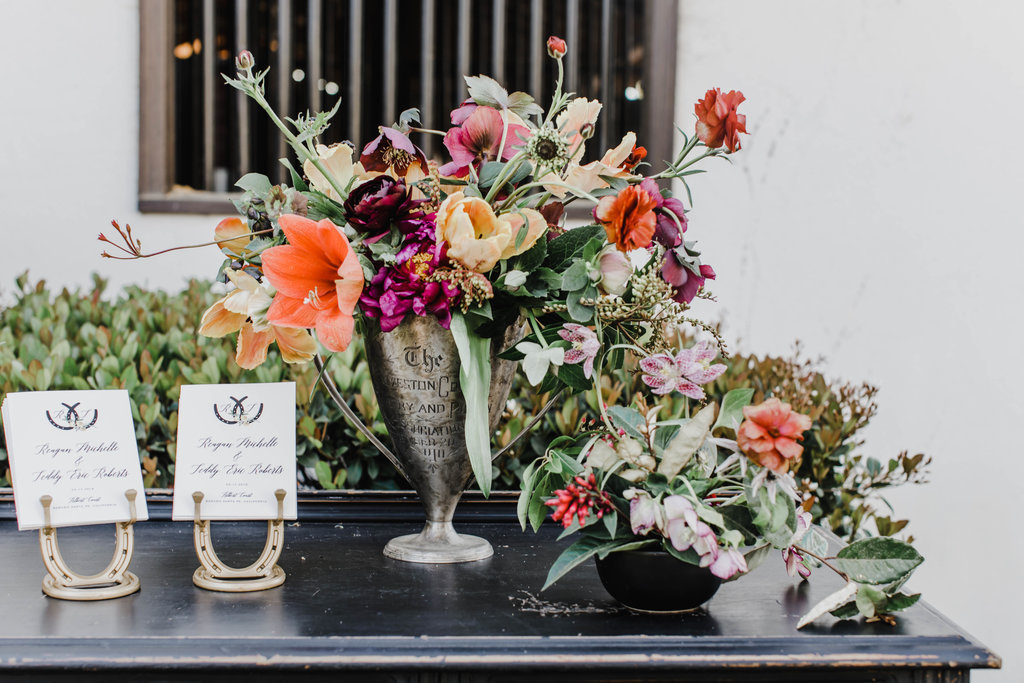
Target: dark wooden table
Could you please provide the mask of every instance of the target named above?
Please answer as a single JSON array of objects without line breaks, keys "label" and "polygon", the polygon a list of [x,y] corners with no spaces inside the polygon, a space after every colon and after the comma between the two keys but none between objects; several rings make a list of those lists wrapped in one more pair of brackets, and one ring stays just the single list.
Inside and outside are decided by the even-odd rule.
[{"label": "dark wooden table", "polygon": [[[43,573],[36,532],[17,532],[9,497],[0,509],[0,680],[89,681],[134,680],[185,681],[498,681],[665,680],[698,681],[968,681],[970,669],[999,667],[1000,659],[929,606],[918,604],[892,626],[826,618],[798,633],[796,621],[817,600],[839,587],[840,580],[820,571],[808,585],[787,577],[780,559],[773,558],[747,578],[724,585],[702,613],[661,617],[635,614],[620,608],[604,591],[591,564],[583,566],[544,593],[539,592],[548,567],[563,545],[551,541],[559,529],[552,527],[538,537],[519,530],[509,498],[463,500],[458,529],[487,537],[496,548],[493,559],[460,565],[414,565],[387,559],[380,552],[389,537],[418,530],[422,512],[409,494],[326,495],[300,505],[300,522],[286,527],[286,545],[280,564],[289,576],[281,588],[250,594],[212,593],[193,587],[190,576],[198,564],[193,548],[191,523],[170,522],[166,496],[150,496],[151,521],[137,524],[135,557],[130,569],[142,579],[140,594],[91,604],[45,598],[39,589]],[[108,561],[113,545],[112,525],[61,529],[59,536],[65,557],[79,573],[95,572]],[[226,561],[247,565],[263,547],[264,523],[214,523],[216,547]]]}]

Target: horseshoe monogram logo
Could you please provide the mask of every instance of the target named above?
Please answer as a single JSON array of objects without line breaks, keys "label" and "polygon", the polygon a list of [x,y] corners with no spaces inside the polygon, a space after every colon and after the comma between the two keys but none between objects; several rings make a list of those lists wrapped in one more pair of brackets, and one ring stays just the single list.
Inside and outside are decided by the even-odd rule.
[{"label": "horseshoe monogram logo", "polygon": [[56,428],[65,431],[84,431],[94,426],[98,419],[98,410],[94,409],[90,421],[87,410],[84,411],[84,416],[79,414],[78,408],[82,402],[77,402],[73,404],[61,403],[62,409],[56,411],[56,418],[47,409],[46,416],[50,424]]},{"label": "horseshoe monogram logo", "polygon": [[[245,402],[248,396],[244,396],[240,398],[230,396],[231,403],[220,407],[215,403],[213,409],[216,416],[222,423],[231,425],[238,424],[246,425],[256,422],[262,414],[264,406],[263,402],[257,405],[253,402],[247,406]],[[221,413],[221,408],[223,408],[227,416]]]}]

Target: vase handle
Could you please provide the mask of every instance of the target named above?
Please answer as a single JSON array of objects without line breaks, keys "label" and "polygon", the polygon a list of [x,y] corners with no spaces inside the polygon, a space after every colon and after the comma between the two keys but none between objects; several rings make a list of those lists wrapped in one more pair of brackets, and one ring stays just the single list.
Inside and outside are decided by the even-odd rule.
[{"label": "vase handle", "polygon": [[507,452],[527,434],[528,434],[540,419],[542,419],[553,406],[556,401],[561,395],[564,389],[559,389],[549,400],[541,410],[509,443],[492,455],[492,462],[496,460]]},{"label": "vase handle", "polygon": [[314,363],[329,394],[336,404],[352,425],[366,437],[390,462],[407,482],[412,483],[404,468],[398,459],[373,433],[362,421],[348,405],[341,394],[329,373],[325,372],[325,363],[317,353],[314,357]]}]

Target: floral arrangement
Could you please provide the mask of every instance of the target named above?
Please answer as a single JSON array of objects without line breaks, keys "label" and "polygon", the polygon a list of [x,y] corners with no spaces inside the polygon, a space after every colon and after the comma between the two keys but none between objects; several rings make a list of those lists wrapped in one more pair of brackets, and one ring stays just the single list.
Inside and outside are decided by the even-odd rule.
[{"label": "floral arrangement", "polygon": [[[492,339],[521,324],[526,336],[500,356],[522,362],[524,374],[539,391],[595,391],[601,420],[580,434],[554,440],[545,455],[524,471],[520,518],[538,528],[549,510],[569,533],[581,535],[552,566],[548,586],[586,558],[639,547],[656,547],[727,580],[749,571],[772,548],[781,549],[788,569],[803,576],[819,561],[847,577],[847,587],[811,611],[805,621],[830,610],[845,617],[853,609],[877,618],[917,600],[898,591],[921,558],[911,547],[893,539],[870,539],[850,545],[831,560],[801,511],[790,470],[811,421],[774,397],[751,407],[752,389],[729,392],[718,411],[711,402],[679,420],[657,421],[658,408],[604,405],[602,379],[622,369],[625,353],[635,354],[642,380],[656,396],[677,392],[695,402],[707,401],[702,386],[722,375],[726,365],[713,362],[726,349],[717,329],[689,314],[694,298],[712,298],[703,285],[717,276],[688,237],[687,205],[660,184],[678,180],[689,198],[688,177],[701,171],[697,162],[738,152],[746,126],[741,92],[710,89],[695,105],[696,125],[679,152],[656,173],[632,131],[594,161],[585,159],[603,104],[562,90],[565,41],[551,36],[546,47],[560,74],[547,109],[524,92],[509,92],[488,76],[465,77],[469,97],[453,110],[447,132],[420,128],[417,110],[408,110],[357,153],[351,144],[318,144],[336,110],[281,119],[263,95],[267,70],[257,71],[250,52],[237,56],[237,74],[224,80],[262,106],[295,152],[302,171],[282,160],[291,172],[291,187],[249,173],[236,183],[246,194],[235,203],[240,213],[217,224],[214,241],[227,256],[221,272],[233,289],[205,312],[199,333],[215,338],[238,333],[236,361],[244,369],[261,365],[275,342],[285,362],[307,362],[323,349],[342,353],[354,338],[357,320],[389,333],[411,316],[431,316],[452,333],[459,351],[467,410],[466,439],[476,481],[485,494],[490,491],[492,471],[486,410]],[[442,165],[427,159],[413,137],[440,134],[450,159]],[[591,224],[566,230],[565,208],[580,201],[590,208]],[[147,256],[129,230],[116,225],[123,246],[101,235],[129,258]],[[669,340],[684,325],[710,338],[676,349]]]},{"label": "floral arrangement", "polygon": [[[509,92],[488,76],[465,77],[469,97],[452,112],[448,131],[420,129],[417,110],[408,110],[357,153],[350,144],[318,145],[336,110],[281,119],[264,97],[265,70],[256,72],[252,54],[243,51],[236,59],[237,74],[224,80],[257,102],[280,130],[301,163],[301,174],[288,159],[292,186],[274,185],[264,176],[249,173],[236,183],[246,193],[236,204],[240,215],[219,222],[213,240],[227,256],[221,270],[223,281],[234,288],[204,314],[199,333],[216,338],[237,332],[237,364],[251,369],[265,362],[268,346],[276,343],[285,362],[309,362],[321,348],[334,353],[348,348],[359,320],[389,333],[410,316],[432,316],[456,338],[464,380],[460,383],[468,407],[466,439],[477,483],[486,494],[491,488],[490,436],[486,418],[477,408],[488,403],[491,340],[513,325],[525,325],[529,333],[503,357],[521,361],[526,377],[542,391],[589,389],[596,375],[593,364],[599,349],[628,340],[652,363],[650,376],[670,390],[693,351],[667,356],[662,331],[686,323],[716,332],[686,313],[692,300],[709,296],[702,286],[716,275],[685,235],[688,226],[684,203],[657,184],[698,174],[695,163],[738,151],[746,117],[736,111],[744,95],[712,89],[696,106],[699,121],[695,135],[685,136],[683,149],[657,173],[647,173],[646,152],[631,131],[598,159],[586,161],[587,143],[593,135],[603,104],[562,90],[562,60],[568,47],[554,36],[546,46],[559,71],[550,105],[545,110],[526,92]],[[413,136],[440,134],[451,161],[440,164],[426,158]],[[114,224],[124,244],[99,236],[122,251],[111,258],[146,257],[130,229]],[[589,205],[593,223],[566,230],[565,208],[578,201]]]}]

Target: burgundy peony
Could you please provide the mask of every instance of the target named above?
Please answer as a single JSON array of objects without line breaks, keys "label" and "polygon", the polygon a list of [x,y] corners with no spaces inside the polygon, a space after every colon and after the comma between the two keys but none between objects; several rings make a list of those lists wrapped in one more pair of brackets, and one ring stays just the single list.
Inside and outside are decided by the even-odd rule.
[{"label": "burgundy peony", "polygon": [[405,182],[382,174],[354,188],[344,204],[346,220],[356,231],[366,236],[364,242],[369,244],[375,242],[388,234],[392,223],[397,223],[404,234],[414,230],[416,218],[411,212],[420,202],[409,199]]}]

